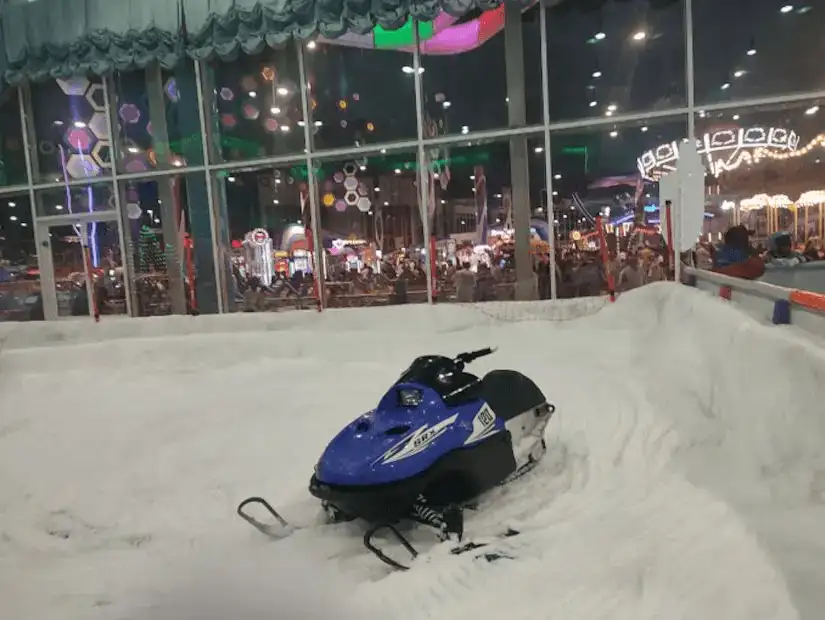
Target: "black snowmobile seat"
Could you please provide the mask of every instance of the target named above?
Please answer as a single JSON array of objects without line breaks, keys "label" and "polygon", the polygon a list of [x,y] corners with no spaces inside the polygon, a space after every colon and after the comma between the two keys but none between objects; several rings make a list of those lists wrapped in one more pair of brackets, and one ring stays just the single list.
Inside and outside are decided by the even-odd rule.
[{"label": "black snowmobile seat", "polygon": [[544,404],[546,400],[545,396],[532,380],[519,372],[511,370],[494,370],[485,375],[481,383],[481,397],[492,409],[497,416],[506,421],[537,407]]}]

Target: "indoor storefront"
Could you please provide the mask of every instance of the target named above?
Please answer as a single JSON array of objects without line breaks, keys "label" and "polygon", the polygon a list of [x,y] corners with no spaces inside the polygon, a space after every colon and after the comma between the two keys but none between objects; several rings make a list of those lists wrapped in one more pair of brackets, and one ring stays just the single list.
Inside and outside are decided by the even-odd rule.
[{"label": "indoor storefront", "polygon": [[825,75],[817,63],[824,0],[802,2],[730,0],[573,0],[352,2],[260,3],[210,2],[155,0],[11,0],[1,5],[4,88],[0,94],[0,320],[48,320],[68,317],[298,310],[459,301],[516,300],[598,294],[574,278],[594,240],[597,215],[620,248],[659,234],[658,178],[674,166],[681,142],[695,136],[708,169],[704,240],[713,242],[731,222],[746,220],[757,233],[792,226],[799,241],[818,243],[825,237],[825,140],[820,103],[825,97]]}]

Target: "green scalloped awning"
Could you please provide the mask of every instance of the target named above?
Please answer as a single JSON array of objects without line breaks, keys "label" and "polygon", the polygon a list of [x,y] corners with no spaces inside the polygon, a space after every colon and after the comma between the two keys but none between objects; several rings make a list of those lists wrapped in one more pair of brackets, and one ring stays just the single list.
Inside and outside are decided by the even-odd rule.
[{"label": "green scalloped awning", "polygon": [[3,5],[0,14],[7,67],[4,73],[7,82],[11,84],[84,74],[104,74],[114,70],[139,69],[154,61],[171,68],[185,55],[198,59],[219,58],[229,60],[240,54],[255,54],[267,46],[276,47],[294,39],[306,39],[319,34],[327,38],[337,38],[348,32],[365,35],[377,26],[389,30],[400,28],[413,19],[431,22],[442,10],[454,16],[462,16],[475,9],[486,10],[500,5],[504,0],[270,0],[262,2],[253,0],[25,0],[12,0]]},{"label": "green scalloped awning", "polygon": [[2,33],[7,62],[5,77],[10,84],[87,74],[102,74],[115,70],[142,68],[151,62],[158,61],[164,66],[173,66],[184,54],[182,31],[181,6],[177,0],[35,0],[30,2],[9,1],[2,6]]}]

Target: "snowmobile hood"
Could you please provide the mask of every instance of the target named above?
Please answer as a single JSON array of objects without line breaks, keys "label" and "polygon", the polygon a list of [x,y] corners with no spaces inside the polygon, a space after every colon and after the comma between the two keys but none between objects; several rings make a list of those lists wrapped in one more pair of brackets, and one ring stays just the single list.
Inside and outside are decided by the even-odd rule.
[{"label": "snowmobile hood", "polygon": [[[417,384],[404,383],[394,385],[381,400],[377,408],[357,418],[336,435],[325,450],[316,466],[316,478],[326,484],[353,486],[384,484],[395,482],[420,474],[446,453],[461,446],[472,426],[462,422],[464,407],[475,412],[480,404],[474,401],[454,408],[447,407],[439,395],[433,389]],[[420,399],[412,398],[402,406],[403,398],[414,392],[420,395]]]}]

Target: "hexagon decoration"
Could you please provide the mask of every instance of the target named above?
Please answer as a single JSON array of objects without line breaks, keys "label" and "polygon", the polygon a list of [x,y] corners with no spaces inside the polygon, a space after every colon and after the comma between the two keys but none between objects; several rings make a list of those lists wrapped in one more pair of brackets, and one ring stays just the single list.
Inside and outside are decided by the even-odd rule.
[{"label": "hexagon decoration", "polygon": [[219,92],[221,98],[225,101],[230,101],[234,100],[235,96],[234,92],[230,88],[226,87],[222,87]]},{"label": "hexagon decoration", "polygon": [[99,112],[95,112],[92,116],[87,125],[94,135],[99,139],[109,139],[109,129],[107,119],[105,113]]},{"label": "hexagon decoration", "polygon": [[85,94],[85,98],[91,107],[96,112],[105,112],[105,103],[103,85],[99,83],[93,83]]},{"label": "hexagon decoration", "polygon": [[248,103],[243,106],[242,110],[244,118],[248,120],[255,120],[260,116],[260,112],[258,108],[251,104]]},{"label": "hexagon decoration", "polygon": [[279,129],[279,125],[277,120],[273,118],[267,118],[264,122],[264,127],[266,131],[271,133],[275,132]]},{"label": "hexagon decoration", "polygon": [[112,164],[111,154],[112,152],[109,142],[100,140],[94,147],[92,151],[92,156],[101,168],[111,168]]},{"label": "hexagon decoration", "polygon": [[352,99],[357,102],[358,101],[360,101],[360,94],[358,93],[353,93],[352,95]]},{"label": "hexagon decoration", "polygon": [[322,198],[322,203],[323,203],[325,207],[332,207],[335,202],[335,198],[333,194],[331,193],[325,193]]},{"label": "hexagon decoration", "polygon": [[66,166],[66,170],[70,177],[75,178],[86,178],[99,176],[101,172],[101,168],[91,157],[83,156],[75,154],[71,154],[68,159]]},{"label": "hexagon decoration", "polygon": [[333,179],[335,183],[339,184],[343,182],[344,178],[344,174],[340,171],[336,171],[333,175]]},{"label": "hexagon decoration", "polygon": [[357,172],[358,168],[356,162],[348,162],[343,165],[343,171],[346,176],[351,177],[355,176]]},{"label": "hexagon decoration", "polygon": [[143,157],[138,156],[126,160],[124,167],[125,170],[130,173],[138,173],[147,171],[149,167]]},{"label": "hexagon decoration", "polygon": [[177,84],[175,77],[171,77],[164,83],[164,91],[167,96],[171,101],[176,102],[180,101],[180,96]]},{"label": "hexagon decoration", "polygon": [[344,197],[344,199],[347,205],[355,206],[360,198],[357,193],[353,191],[347,191]]},{"label": "hexagon decoration", "polygon": [[344,186],[346,190],[351,191],[355,191],[358,186],[358,181],[355,177],[351,176],[347,176],[344,180]]},{"label": "hexagon decoration", "polygon": [[345,212],[347,208],[347,203],[343,200],[338,199],[335,203],[334,206],[336,211],[341,212]]},{"label": "hexagon decoration", "polygon": [[72,128],[66,132],[65,137],[66,143],[76,150],[85,153],[89,153],[94,143],[94,138],[87,128]]},{"label": "hexagon decoration", "polygon": [[63,79],[59,78],[56,80],[61,89],[66,95],[73,96],[83,96],[86,92],[89,86],[89,80],[85,77],[71,77],[73,78]]},{"label": "hexagon decoration", "polygon": [[356,205],[359,211],[365,213],[369,212],[371,206],[371,202],[368,197],[362,196],[357,201]]},{"label": "hexagon decoration", "polygon": [[220,121],[223,126],[227,128],[231,128],[235,127],[237,123],[237,119],[234,114],[221,114]]},{"label": "hexagon decoration", "polygon": [[364,183],[359,183],[357,188],[357,192],[358,192],[360,196],[368,196],[369,192],[368,188],[367,187]]},{"label": "hexagon decoration", "polygon": [[340,122],[340,126],[343,128],[346,128],[348,124],[346,120],[342,119]]},{"label": "hexagon decoration", "polygon": [[332,180],[326,179],[324,182],[324,191],[328,193],[333,191],[334,189],[334,184]]},{"label": "hexagon decoration", "polygon": [[266,66],[261,70],[261,75],[264,80],[268,82],[273,82],[277,78],[276,73],[274,68]]},{"label": "hexagon decoration", "polygon": [[281,98],[288,100],[295,96],[299,91],[297,84],[291,80],[287,79],[281,79],[278,84],[276,90],[277,95]]},{"label": "hexagon decoration", "polygon": [[119,108],[118,114],[122,121],[128,124],[136,124],[140,119],[140,110],[135,104],[125,103]]},{"label": "hexagon decoration", "polygon": [[240,82],[242,88],[247,92],[255,91],[258,85],[256,79],[252,76],[244,76]]},{"label": "hexagon decoration", "polygon": [[138,220],[142,216],[143,212],[140,204],[133,202],[129,202],[126,206],[127,215],[128,219],[133,220]]}]

